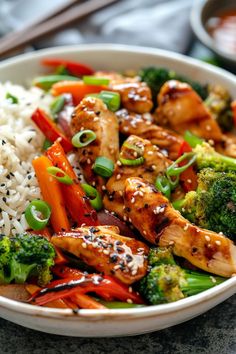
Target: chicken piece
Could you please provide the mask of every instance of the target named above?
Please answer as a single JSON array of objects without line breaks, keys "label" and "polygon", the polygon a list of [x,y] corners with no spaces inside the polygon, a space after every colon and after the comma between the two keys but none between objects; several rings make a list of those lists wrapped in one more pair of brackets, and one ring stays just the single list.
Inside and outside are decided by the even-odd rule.
[{"label": "chicken piece", "polygon": [[178,152],[181,144],[183,142],[183,138],[179,135],[169,130],[163,128],[153,123],[153,116],[149,113],[139,114],[127,111],[126,109],[122,109],[116,112],[116,116],[118,117],[119,125],[119,131],[123,134],[127,136],[134,134],[150,141],[153,145],[157,145],[165,155],[166,155],[172,160],[176,160],[178,156]]},{"label": "chicken piece", "polygon": [[106,209],[115,213],[126,221],[127,220],[125,215],[123,197],[123,192],[125,187],[125,183],[126,179],[133,176],[137,176],[142,177],[148,181],[154,183],[156,178],[158,174],[164,172],[171,162],[163,155],[157,147],[153,145],[148,141],[134,135],[131,135],[124,143],[121,149],[121,156],[126,159],[134,159],[135,150],[129,149],[132,147],[140,149],[144,158],[144,163],[140,165],[136,166],[132,166],[122,165],[119,160],[115,167],[114,172],[112,176],[108,181],[106,185],[106,194],[103,201]]},{"label": "chicken piece", "polygon": [[112,73],[100,72],[96,72],[95,76],[104,77],[110,79],[109,86],[108,84],[108,89],[119,93],[121,97],[121,101],[123,106],[129,110],[135,112],[139,113],[143,113],[150,112],[153,106],[151,91],[145,82],[141,82],[139,77],[129,78],[131,77],[125,77],[119,74],[111,72]]},{"label": "chicken piece", "polygon": [[195,266],[201,269],[221,276],[230,277],[236,272],[236,247],[231,240],[224,236],[208,230],[202,229],[190,223],[176,210],[173,208],[168,200],[150,184],[139,178],[129,178],[126,182],[124,197],[125,207],[133,224],[148,241],[159,246],[165,246],[172,245],[174,254],[186,259]]},{"label": "chicken piece", "polygon": [[98,156],[106,157],[114,162],[117,160],[119,152],[119,138],[118,123],[115,114],[108,110],[106,105],[99,99],[94,97],[88,97],[83,99],[75,109],[74,113],[72,114],[71,127],[73,134],[88,129],[96,133],[96,138],[93,142],[86,146],[78,149],[77,152],[80,165],[86,181],[96,187],[101,192],[102,190],[102,186],[106,184],[103,178],[95,174],[92,168],[95,161]]},{"label": "chicken piece", "polygon": [[212,116],[200,97],[198,95],[187,83],[183,83],[175,80],[170,80],[163,85],[158,96],[158,107],[155,113],[155,119],[157,124],[168,127],[181,134],[188,130],[197,135],[207,140],[211,139],[215,141],[222,141],[222,133],[218,124]]},{"label": "chicken piece", "polygon": [[125,284],[131,284],[144,277],[147,271],[147,257],[149,249],[147,245],[140,241],[120,235],[111,227],[98,226],[96,227],[83,227],[67,232],[60,232],[52,237],[51,242],[56,246],[65,250],[82,259],[84,262],[93,267],[98,271],[108,275],[112,275]]}]

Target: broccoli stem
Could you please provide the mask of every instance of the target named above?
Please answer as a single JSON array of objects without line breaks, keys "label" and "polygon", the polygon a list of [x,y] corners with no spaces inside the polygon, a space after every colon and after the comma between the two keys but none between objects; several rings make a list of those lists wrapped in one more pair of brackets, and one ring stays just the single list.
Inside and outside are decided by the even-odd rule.
[{"label": "broccoli stem", "polygon": [[181,286],[181,289],[184,294],[184,295],[189,296],[194,295],[211,288],[217,285],[222,283],[226,279],[219,277],[213,276],[209,276],[209,275],[191,271],[185,270],[185,277],[187,281],[187,285],[185,285]]}]

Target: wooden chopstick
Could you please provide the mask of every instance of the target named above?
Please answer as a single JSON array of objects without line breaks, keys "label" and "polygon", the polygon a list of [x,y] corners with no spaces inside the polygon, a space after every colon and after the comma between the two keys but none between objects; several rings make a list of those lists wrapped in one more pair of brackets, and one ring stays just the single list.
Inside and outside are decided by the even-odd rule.
[{"label": "wooden chopstick", "polygon": [[78,4],[55,16],[41,23],[34,27],[20,30],[7,40],[0,41],[0,56],[5,55],[14,50],[28,44],[37,39],[41,38],[46,35],[50,34],[56,31],[72,24],[77,20],[89,15],[101,9],[114,3],[119,0],[89,0],[85,2]]},{"label": "wooden chopstick", "polygon": [[48,14],[42,16],[38,16],[35,20],[30,22],[27,26],[25,26],[21,29],[15,30],[5,35],[4,37],[0,38],[0,44],[1,46],[6,43],[7,43],[14,38],[18,38],[19,34],[19,32],[23,34],[23,32],[26,32],[30,30],[40,24],[61,13],[66,10],[70,7],[74,5],[77,2],[82,0],[68,0],[70,1],[66,4],[58,6],[51,11],[47,13]]}]

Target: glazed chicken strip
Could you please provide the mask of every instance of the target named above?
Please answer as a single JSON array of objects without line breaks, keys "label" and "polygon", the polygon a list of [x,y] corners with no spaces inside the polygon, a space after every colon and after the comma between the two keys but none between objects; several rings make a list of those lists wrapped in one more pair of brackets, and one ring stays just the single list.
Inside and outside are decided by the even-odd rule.
[{"label": "glazed chicken strip", "polygon": [[157,175],[165,171],[171,162],[161,153],[159,149],[148,141],[134,135],[131,135],[122,146],[120,156],[126,159],[134,159],[135,150],[131,150],[130,147],[140,149],[144,158],[144,163],[137,166],[122,165],[120,161],[117,162],[112,177],[108,181],[106,185],[106,194],[104,197],[104,207],[108,210],[115,213],[126,221],[123,198],[123,194],[126,179],[130,177],[137,176],[142,177],[148,181],[154,183]]},{"label": "glazed chicken strip", "polygon": [[139,113],[130,112],[126,109],[122,109],[116,112],[116,116],[118,117],[119,125],[119,131],[124,135],[128,136],[134,134],[150,141],[153,145],[157,145],[163,153],[167,155],[169,159],[173,160],[177,159],[180,146],[184,139],[179,135],[167,129],[165,129],[153,123],[153,118],[150,113],[138,114]]},{"label": "glazed chicken strip", "polygon": [[83,99],[77,107],[72,115],[71,126],[74,135],[75,134],[80,131],[87,130],[92,130],[96,135],[96,139],[87,146],[77,149],[78,160],[86,181],[96,187],[101,193],[102,187],[105,183],[103,178],[95,174],[92,168],[95,161],[98,156],[106,157],[114,162],[117,160],[119,152],[119,138],[118,123],[115,114],[108,110],[106,105],[99,99],[94,97],[88,97]]},{"label": "glazed chicken strip", "polygon": [[108,90],[114,91],[119,93],[121,97],[121,101],[123,106],[129,110],[137,113],[141,113],[150,112],[153,106],[151,91],[149,87],[148,87],[146,83],[140,81],[139,77],[129,78],[130,77],[125,77],[116,73],[97,72],[95,75],[101,77],[107,77],[110,81],[108,86]]},{"label": "glazed chicken strip", "polygon": [[170,80],[163,85],[158,96],[158,107],[155,113],[155,120],[157,124],[168,127],[183,135],[186,130],[190,130],[194,134],[208,140],[221,141],[222,139],[222,133],[220,127],[212,116],[200,97],[187,83],[183,83],[175,80]]},{"label": "glazed chicken strip", "polygon": [[117,233],[117,228],[102,226],[95,227],[83,227],[67,232],[62,232],[57,234],[52,237],[51,241],[54,245],[67,251],[80,258],[89,265],[94,267],[98,271],[108,275],[112,275],[125,284],[131,284],[142,278],[147,273],[147,256],[149,248],[142,242],[135,239],[122,236]]},{"label": "glazed chicken strip", "polygon": [[149,183],[139,178],[129,178],[126,182],[124,197],[125,206],[133,225],[138,229],[145,239],[152,243],[161,246],[165,246],[172,245],[174,254],[184,258],[197,267],[203,270],[222,276],[229,277],[236,273],[236,247],[231,240],[224,236],[208,230],[202,229],[190,223],[177,211],[173,208],[168,200]]}]

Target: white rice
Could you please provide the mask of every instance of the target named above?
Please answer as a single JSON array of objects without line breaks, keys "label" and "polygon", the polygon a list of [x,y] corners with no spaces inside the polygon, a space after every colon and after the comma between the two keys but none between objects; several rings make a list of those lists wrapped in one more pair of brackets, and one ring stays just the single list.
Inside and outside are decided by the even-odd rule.
[{"label": "white rice", "polygon": [[[0,84],[0,233],[7,235],[14,235],[22,232],[28,228],[28,226],[23,213],[29,202],[36,198],[40,198],[40,192],[33,168],[31,163],[34,158],[41,154],[44,137],[31,120],[31,115],[38,106],[48,112],[52,98],[49,94],[45,95],[41,89],[33,87],[28,90],[20,86],[8,82],[4,84]],[[11,100],[6,98],[7,92],[17,97],[19,103],[13,104]]]}]

